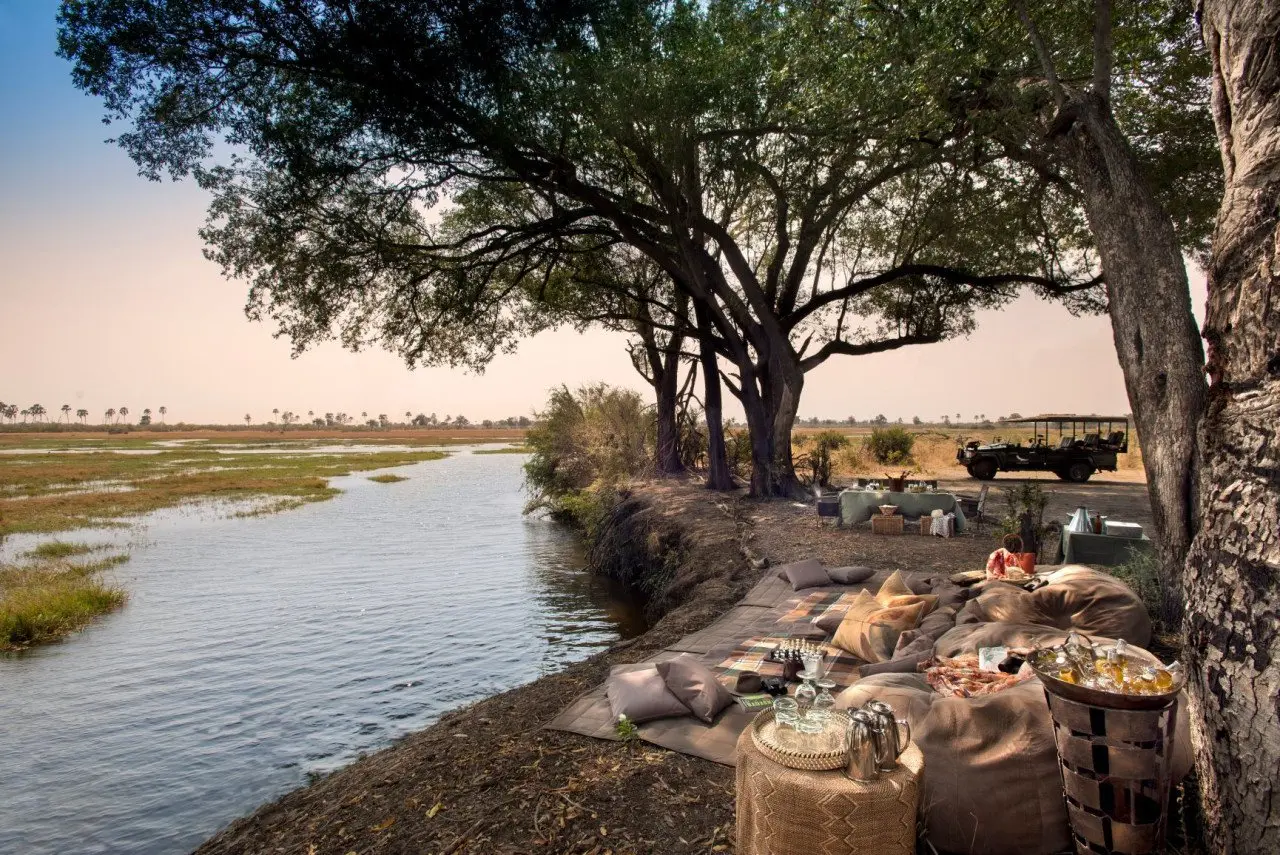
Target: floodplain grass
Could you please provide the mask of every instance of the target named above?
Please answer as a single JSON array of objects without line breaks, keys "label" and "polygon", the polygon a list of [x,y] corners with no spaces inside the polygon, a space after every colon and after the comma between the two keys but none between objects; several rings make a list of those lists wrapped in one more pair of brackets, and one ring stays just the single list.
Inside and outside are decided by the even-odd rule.
[{"label": "floodplain grass", "polygon": [[127,561],[128,555],[114,555],[86,563],[71,562],[63,559],[43,559],[21,564],[0,564],[0,650],[10,651],[58,640],[81,629],[97,617],[120,607],[127,601],[128,595],[120,586],[100,580],[97,575],[100,571]]},{"label": "floodplain grass", "polygon": [[364,471],[389,468],[445,458],[448,452],[428,449],[308,453],[305,443],[280,443],[259,453],[233,453],[192,443],[170,448],[151,438],[125,449],[96,448],[85,451],[81,440],[65,439],[59,447],[0,455],[0,533],[52,532],[84,528],[127,525],[128,519],[151,511],[203,500],[234,501],[273,497],[283,501],[247,509],[254,516],[328,499],[340,492],[328,484],[330,478]]},{"label": "floodplain grass", "polygon": [[368,476],[368,480],[374,482],[384,484],[396,483],[408,480],[408,478],[403,476],[388,473],[372,476]]},{"label": "floodplain grass", "polygon": [[532,449],[527,446],[520,445],[511,447],[491,449],[477,449],[472,452],[473,454],[482,455],[513,454],[532,454]]},{"label": "floodplain grass", "polygon": [[108,548],[107,544],[94,545],[82,542],[70,542],[58,540],[53,540],[41,544],[30,550],[25,551],[22,555],[26,558],[55,560],[68,558],[81,555]]}]

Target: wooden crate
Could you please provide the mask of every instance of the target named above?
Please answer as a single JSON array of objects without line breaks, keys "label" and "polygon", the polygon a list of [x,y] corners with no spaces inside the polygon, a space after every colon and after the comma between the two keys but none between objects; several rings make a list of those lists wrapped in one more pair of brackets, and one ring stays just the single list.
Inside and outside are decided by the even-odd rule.
[{"label": "wooden crate", "polygon": [[899,514],[888,516],[882,514],[878,514],[872,517],[872,528],[873,534],[890,535],[900,535],[904,533],[904,517]]}]

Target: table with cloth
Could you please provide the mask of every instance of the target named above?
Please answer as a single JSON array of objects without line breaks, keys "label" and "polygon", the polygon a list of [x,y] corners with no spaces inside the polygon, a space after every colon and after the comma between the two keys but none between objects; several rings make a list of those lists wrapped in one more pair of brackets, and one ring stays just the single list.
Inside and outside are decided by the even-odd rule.
[{"label": "table with cloth", "polygon": [[955,514],[955,532],[962,532],[965,528],[965,517],[955,495],[947,493],[876,491],[849,489],[839,493],[840,525],[850,525],[868,520],[880,513],[878,506],[889,504],[897,506],[900,514],[906,517],[922,517],[931,515],[933,509]]},{"label": "table with cloth", "polygon": [[1057,554],[1056,564],[1087,564],[1107,566],[1115,566],[1126,563],[1136,554],[1148,554],[1153,552],[1153,543],[1144,535],[1140,538],[1069,531],[1067,526],[1063,526]]},{"label": "table with cloth", "polygon": [[900,755],[898,768],[866,783],[855,782],[845,777],[843,770],[817,772],[787,768],[764,756],[755,745],[749,726],[739,737],[736,750],[736,792],[737,852],[741,855],[913,855],[916,851],[916,825],[924,757],[913,743]]}]

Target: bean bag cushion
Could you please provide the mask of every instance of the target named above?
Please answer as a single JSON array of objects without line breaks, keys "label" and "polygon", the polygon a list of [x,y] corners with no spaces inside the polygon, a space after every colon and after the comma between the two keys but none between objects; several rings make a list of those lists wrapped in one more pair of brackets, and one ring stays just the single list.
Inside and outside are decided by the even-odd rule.
[{"label": "bean bag cushion", "polygon": [[[970,698],[947,697],[937,693],[919,673],[881,673],[866,677],[837,696],[837,708],[856,708],[875,698],[884,700],[911,723],[913,737],[925,755],[927,772],[921,796],[922,812],[931,842],[939,851],[1046,855],[1070,849],[1069,831],[1050,716],[1042,685],[1036,678],[994,694]],[[933,648],[937,655],[951,657],[976,653],[981,646],[1027,647],[1061,643],[1067,632],[1044,626],[994,623],[957,626],[939,637]],[[1184,699],[1180,703],[1172,764],[1175,781],[1191,769],[1190,737]]]},{"label": "bean bag cushion", "polygon": [[926,771],[921,794],[921,809],[930,842],[940,851],[959,853],[980,852],[989,855],[1048,855],[1071,847],[1051,721],[1041,685],[1035,679],[995,694],[972,698],[947,698],[935,692],[919,674],[884,674],[867,677],[840,694],[837,707],[856,708],[875,698],[885,701],[911,723],[912,736],[924,754]]},{"label": "bean bag cushion", "polygon": [[1128,586],[1106,573],[1081,566],[1069,565],[1050,574],[1045,585],[1032,592],[1013,584],[995,581],[981,584],[976,597],[966,603],[958,619],[959,624],[996,622],[1037,625],[1066,630],[1074,629],[1087,635],[1119,639],[1141,646],[1149,643],[1153,628],[1144,603]]}]

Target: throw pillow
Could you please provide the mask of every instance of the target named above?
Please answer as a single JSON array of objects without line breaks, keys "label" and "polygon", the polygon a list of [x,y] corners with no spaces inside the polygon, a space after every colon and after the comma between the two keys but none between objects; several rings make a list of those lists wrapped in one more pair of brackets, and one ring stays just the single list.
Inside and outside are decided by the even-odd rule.
[{"label": "throw pillow", "polygon": [[658,663],[657,669],[671,693],[692,711],[697,718],[709,724],[726,707],[733,701],[732,696],[716,677],[715,673],[692,656],[683,655],[669,661]]},{"label": "throw pillow", "polygon": [[859,566],[846,566],[833,568],[827,570],[828,575],[833,582],[846,585],[857,584],[865,581],[875,574],[871,568]]},{"label": "throw pillow", "polygon": [[900,571],[895,571],[882,585],[874,599],[886,608],[907,606],[921,602],[924,606],[924,614],[928,614],[937,606],[938,596],[929,594],[916,594],[907,584]]},{"label": "throw pillow", "polygon": [[637,724],[656,719],[689,714],[690,710],[670,691],[655,664],[635,670],[621,670],[624,666],[614,667],[606,683],[606,692],[615,721],[620,715],[626,715],[628,719]]},{"label": "throw pillow", "polygon": [[790,583],[794,591],[804,588],[826,586],[831,584],[831,580],[826,571],[818,560],[812,558],[786,565],[779,569],[779,577]]},{"label": "throw pillow", "polygon": [[891,658],[899,636],[905,630],[918,628],[925,606],[922,602],[885,608],[865,590],[850,607],[832,639],[833,644],[871,663],[883,661]]},{"label": "throw pillow", "polygon": [[829,635],[835,633],[848,611],[848,607],[833,606],[825,611],[822,615],[813,620],[813,625],[820,629],[825,633]]}]

